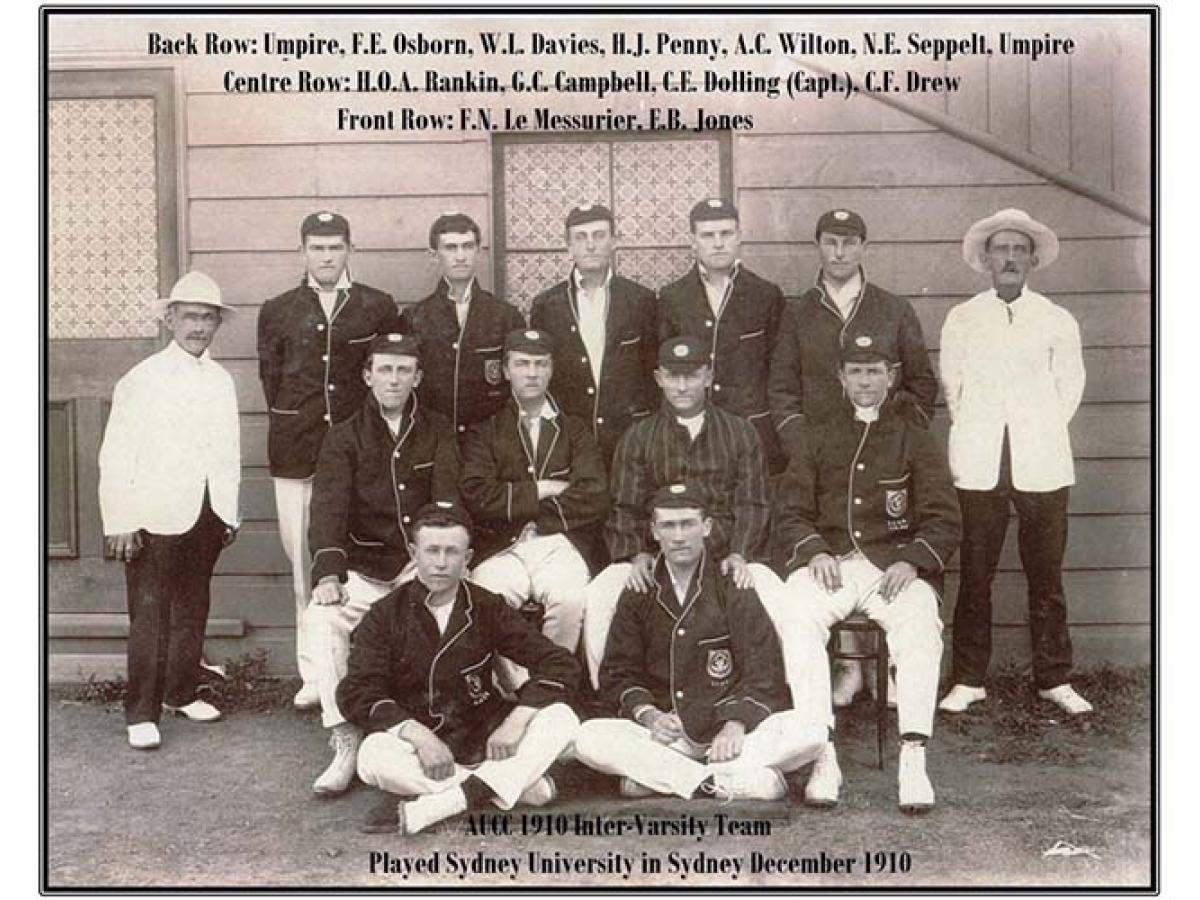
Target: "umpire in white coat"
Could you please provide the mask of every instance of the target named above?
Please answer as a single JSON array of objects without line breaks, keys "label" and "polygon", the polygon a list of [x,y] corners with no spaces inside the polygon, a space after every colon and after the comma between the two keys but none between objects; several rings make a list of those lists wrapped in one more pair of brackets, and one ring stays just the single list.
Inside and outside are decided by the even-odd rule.
[{"label": "umpire in white coat", "polygon": [[209,582],[221,549],[233,540],[237,530],[240,471],[238,412],[232,377],[209,355],[208,348],[229,307],[223,305],[219,286],[203,273],[191,272],[179,280],[162,304],[164,323],[172,338],[167,347],[137,365],[118,381],[99,457],[99,500],[108,549],[125,564],[130,625],[125,709],[129,743],[136,749],[153,749],[161,743],[157,724],[164,707],[195,721],[211,722],[221,717],[219,711],[195,695],[210,599]]},{"label": "umpire in white coat", "polygon": [[1075,479],[1068,427],[1081,401],[1085,380],[1079,328],[1072,315],[1026,285],[1027,275],[1055,261],[1060,247],[1053,231],[1020,209],[1005,209],[974,224],[966,234],[961,252],[973,270],[990,276],[994,286],[949,311],[942,330],[940,367],[951,419],[949,460],[962,514],[961,577],[953,626],[952,689],[938,707],[955,714],[986,697],[984,681],[991,654],[991,585],[1007,530],[1010,502],[1017,512],[1020,559],[1027,578],[1034,677],[1040,696],[1072,714],[1091,712],[1091,705],[1068,684],[1072,657],[1061,568],[1066,547],[1068,492]]}]

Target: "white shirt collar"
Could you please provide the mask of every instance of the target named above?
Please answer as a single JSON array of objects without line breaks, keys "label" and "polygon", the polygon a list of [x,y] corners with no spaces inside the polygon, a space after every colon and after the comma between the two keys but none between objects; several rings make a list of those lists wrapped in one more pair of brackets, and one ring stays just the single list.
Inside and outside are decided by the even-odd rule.
[{"label": "white shirt collar", "polygon": [[[576,289],[580,291],[586,292],[590,290],[584,286],[582,273],[577,267],[573,267],[572,272],[572,276]],[[606,290],[609,288],[613,275],[613,270],[611,264],[607,270],[602,287]]]},{"label": "white shirt collar", "polygon": [[206,348],[204,352],[198,357],[192,354],[184,348],[172,337],[169,344],[165,349],[167,353],[177,364],[191,363],[197,365],[204,365],[211,362],[210,348]]},{"label": "white shirt collar", "polygon": [[[548,398],[544,398],[542,406],[540,410],[534,418],[538,418],[546,420],[554,420],[557,416],[557,411]],[[521,418],[529,418],[522,408],[518,405],[519,414]]]},{"label": "white shirt collar", "polygon": [[306,274],[306,283],[312,290],[318,293],[329,293],[339,290],[348,290],[352,284],[348,268],[348,266],[342,273],[338,281],[333,288],[327,290],[321,287],[311,274]]},{"label": "white shirt collar", "polygon": [[880,406],[866,408],[854,405],[855,415],[855,419],[867,423],[872,423],[878,420],[880,412]]},{"label": "white shirt collar", "polygon": [[454,299],[452,295],[452,285],[449,279],[444,276],[442,279],[446,286],[447,297],[452,302],[462,304],[469,303],[472,297],[474,288],[475,280],[474,276],[469,280],[461,298]]},{"label": "white shirt collar", "polygon": [[[704,282],[711,285],[710,273],[704,265],[697,261],[696,265],[701,278]],[[730,281],[734,280],[740,270],[741,263],[740,259],[736,259],[728,271],[728,277]]]}]

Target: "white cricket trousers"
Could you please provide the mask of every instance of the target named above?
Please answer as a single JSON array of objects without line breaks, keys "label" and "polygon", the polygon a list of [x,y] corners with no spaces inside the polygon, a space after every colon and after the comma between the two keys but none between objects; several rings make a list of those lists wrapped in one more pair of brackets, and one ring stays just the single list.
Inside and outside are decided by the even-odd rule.
[{"label": "white cricket trousers", "polygon": [[413,744],[389,732],[378,732],[367,737],[360,746],[357,763],[359,777],[365,783],[400,795],[422,795],[438,793],[454,788],[473,775],[487,784],[496,795],[496,805],[505,810],[511,809],[524,791],[537,781],[572,743],[580,727],[578,718],[567,704],[557,703],[541,709],[532,717],[513,757],[500,761],[487,760],[474,767],[456,766],[454,774],[438,782],[425,775]]},{"label": "white cricket trousers", "polygon": [[349,570],[344,587],[349,599],[342,605],[310,604],[304,615],[302,625],[313,664],[314,680],[320,699],[323,727],[331,728],[345,721],[336,701],[337,687],[347,671],[351,634],[375,602],[397,587],[411,580],[416,574],[415,565],[410,562],[395,579],[389,582],[370,579],[353,570]]},{"label": "white cricket trousers", "polygon": [[594,689],[599,690],[599,671],[604,655],[609,631],[626,581],[633,567],[629,562],[611,563],[588,584],[584,593],[585,600],[583,624],[583,645],[590,678]]},{"label": "white cricket trousers", "polygon": [[811,656],[814,634],[822,647],[828,642],[831,625],[859,611],[882,626],[896,671],[898,725],[900,733],[931,735],[943,646],[938,596],[928,583],[918,578],[888,604],[877,591],[884,572],[862,557],[840,560],[842,588],[829,594],[812,577],[806,567],[795,571],[783,584],[765,567],[755,573],[759,594],[781,637],[789,679],[798,707],[802,696],[816,706],[832,710],[829,666],[795,665],[796,660]]},{"label": "white cricket trousers", "polygon": [[770,715],[745,737],[741,754],[732,761],[715,764],[704,762],[708,747],[696,744],[684,737],[667,746],[653,740],[649,729],[629,719],[592,719],[582,725],[575,742],[575,757],[589,767],[603,773],[628,777],[640,784],[662,794],[673,794],[685,799],[691,798],[699,785],[711,775],[771,767],[787,772],[800,768],[820,756],[829,738],[825,724],[808,722],[795,709]]},{"label": "white cricket trousers", "polygon": [[315,685],[316,679],[313,655],[303,628],[303,617],[311,595],[311,557],[308,544],[309,510],[313,488],[313,479],[273,478],[273,482],[280,537],[283,549],[291,565],[296,617],[296,662],[300,678],[305,686]]}]

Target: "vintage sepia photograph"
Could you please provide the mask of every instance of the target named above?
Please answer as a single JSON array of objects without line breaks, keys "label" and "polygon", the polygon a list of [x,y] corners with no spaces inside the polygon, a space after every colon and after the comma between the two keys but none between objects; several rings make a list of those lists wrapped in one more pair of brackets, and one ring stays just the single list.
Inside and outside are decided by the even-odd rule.
[{"label": "vintage sepia photograph", "polygon": [[510,891],[1158,889],[1157,329],[1159,12],[1156,7],[915,9],[673,8],[651,15],[624,10],[41,7],[42,628],[41,891],[132,890]]}]

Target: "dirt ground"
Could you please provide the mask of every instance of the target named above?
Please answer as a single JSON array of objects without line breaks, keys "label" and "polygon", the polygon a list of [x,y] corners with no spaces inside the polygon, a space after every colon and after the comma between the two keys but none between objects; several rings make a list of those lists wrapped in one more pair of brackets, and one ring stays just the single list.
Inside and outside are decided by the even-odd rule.
[{"label": "dirt ground", "polygon": [[[774,886],[913,889],[930,886],[1148,886],[1152,875],[1150,725],[1144,696],[1127,692],[1088,725],[1057,722],[1050,710],[1023,699],[937,724],[928,765],[937,793],[937,808],[925,817],[904,817],[896,807],[894,745],[882,771],[876,768],[873,718],[865,701],[839,716],[839,753],[846,781],[840,806],[830,811],[810,810],[800,802],[806,771],[793,774],[791,801],[731,804],[617,799],[614,781],[570,763],[555,768],[562,799],[552,808],[453,821],[415,837],[361,834],[357,828],[376,796],[361,784],[339,800],[317,800],[308,787],[328,759],[318,717],[282,709],[235,712],[214,726],[165,719],[161,750],[139,753],[127,748],[120,706],[52,698],[46,711],[46,886],[57,888],[181,886],[307,888],[332,886],[402,888],[430,885],[461,889],[488,885],[560,889],[576,883],[634,889],[654,884],[678,888]],[[637,825],[675,827],[682,835],[639,837]],[[622,837],[586,834],[598,827],[627,829]],[[1073,855],[1044,855],[1060,841],[1074,849]],[[509,835],[479,834],[481,829],[508,825]],[[437,873],[404,872],[404,866],[437,867]],[[763,871],[767,860],[794,868]]]}]

